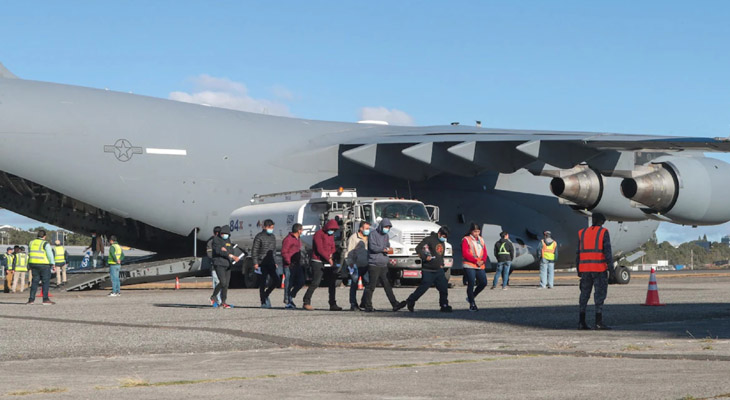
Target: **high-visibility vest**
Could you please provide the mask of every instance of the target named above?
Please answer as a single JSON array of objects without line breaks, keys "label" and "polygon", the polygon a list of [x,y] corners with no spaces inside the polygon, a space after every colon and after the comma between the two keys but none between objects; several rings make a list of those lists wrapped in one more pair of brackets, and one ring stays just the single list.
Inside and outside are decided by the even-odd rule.
[{"label": "high-visibility vest", "polygon": [[557,243],[554,241],[549,245],[546,244],[544,240],[542,242],[542,258],[548,261],[554,261],[555,259],[555,252],[557,247]]},{"label": "high-visibility vest", "polygon": [[16,255],[15,256],[15,260],[16,264],[15,267],[15,271],[20,272],[24,272],[28,271],[28,255],[25,253],[20,253]]},{"label": "high-visibility vest", "polygon": [[7,261],[7,269],[8,271],[12,271],[14,267],[13,268],[14,256],[13,254],[6,254],[8,253],[4,254],[4,255]]},{"label": "high-visibility vest", "polygon": [[[108,265],[114,265],[121,264],[124,255],[123,254],[121,247],[117,243],[113,243],[110,247],[109,255],[107,261]],[[115,257],[114,258],[112,254],[113,252],[116,256],[116,260]],[[117,263],[117,259],[116,261],[117,258],[119,260]]]},{"label": "high-visibility vest", "polygon": [[54,251],[55,251],[55,255],[54,260],[56,265],[62,265],[66,264],[65,255],[65,248],[62,246],[55,246]]},{"label": "high-visibility vest", "polygon": [[51,263],[47,256],[45,249],[46,241],[41,239],[35,239],[30,242],[29,247],[29,264],[37,264],[50,265]]},{"label": "high-visibility vest", "polygon": [[603,272],[607,270],[607,261],[603,252],[603,240],[607,230],[599,226],[592,226],[579,231],[579,243],[580,248],[578,268],[580,272]]},{"label": "high-visibility vest", "polygon": [[[481,246],[481,252],[477,253],[477,242],[470,234],[462,239],[467,241],[471,254],[478,260],[482,260],[486,251],[486,246],[484,241],[482,237],[478,237],[478,241]],[[481,269],[485,269],[485,265],[479,266],[475,263],[464,260],[463,263],[466,267]]]}]

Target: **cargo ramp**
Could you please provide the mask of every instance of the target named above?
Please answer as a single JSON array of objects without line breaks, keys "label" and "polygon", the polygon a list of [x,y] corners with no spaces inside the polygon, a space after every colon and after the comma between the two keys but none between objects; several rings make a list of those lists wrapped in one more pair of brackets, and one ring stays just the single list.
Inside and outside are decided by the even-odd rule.
[{"label": "cargo ramp", "polygon": [[[162,281],[185,277],[194,276],[201,273],[201,259],[190,257],[188,258],[171,259],[123,265],[120,274],[121,285],[144,283]],[[66,287],[66,291],[78,291],[99,288],[101,285],[110,280],[109,272],[109,268],[98,268],[94,269],[89,269],[69,271],[69,275]]]}]

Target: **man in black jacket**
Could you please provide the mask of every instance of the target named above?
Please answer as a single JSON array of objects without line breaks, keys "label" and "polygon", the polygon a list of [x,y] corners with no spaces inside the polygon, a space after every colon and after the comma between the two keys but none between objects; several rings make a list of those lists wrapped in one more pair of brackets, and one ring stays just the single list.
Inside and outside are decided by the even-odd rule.
[{"label": "man in black jacket", "polygon": [[231,261],[237,262],[240,258],[233,254],[233,246],[229,239],[230,233],[230,227],[226,225],[221,228],[220,236],[214,236],[212,243],[213,264],[219,280],[210,299],[214,308],[218,307],[217,296],[220,294],[221,301],[220,306],[227,309],[232,307],[226,303],[227,297],[227,292],[231,274]]},{"label": "man in black jacket", "polygon": [[494,253],[496,256],[498,262],[491,289],[495,289],[499,281],[500,275],[502,278],[502,289],[506,290],[508,286],[511,264],[515,256],[515,250],[513,244],[509,239],[509,234],[506,232],[500,232],[500,240],[497,241],[494,246]]},{"label": "man in black jacket", "polygon": [[447,226],[442,226],[438,232],[433,232],[421,241],[415,249],[422,261],[422,280],[419,286],[406,300],[399,303],[395,308],[399,310],[407,305],[409,311],[413,312],[415,304],[422,295],[435,283],[439,293],[440,312],[451,312],[452,308],[448,303],[448,284],[443,267],[446,242],[449,232]]},{"label": "man in black jacket", "polygon": [[[260,295],[261,308],[272,308],[269,297],[275,288],[281,285],[277,271],[277,267],[275,259],[276,247],[276,238],[274,234],[274,222],[268,218],[263,224],[263,230],[257,234],[254,238],[252,249],[252,257],[257,278]],[[269,277],[267,286],[267,277]]]}]

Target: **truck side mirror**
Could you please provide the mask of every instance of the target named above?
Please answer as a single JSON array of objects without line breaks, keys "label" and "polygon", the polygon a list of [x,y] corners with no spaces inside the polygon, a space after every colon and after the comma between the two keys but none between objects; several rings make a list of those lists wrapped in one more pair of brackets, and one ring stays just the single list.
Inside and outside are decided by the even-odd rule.
[{"label": "truck side mirror", "polygon": [[439,221],[440,217],[440,210],[438,206],[431,205],[427,205],[425,206],[426,208],[428,213],[431,220],[436,223]]}]

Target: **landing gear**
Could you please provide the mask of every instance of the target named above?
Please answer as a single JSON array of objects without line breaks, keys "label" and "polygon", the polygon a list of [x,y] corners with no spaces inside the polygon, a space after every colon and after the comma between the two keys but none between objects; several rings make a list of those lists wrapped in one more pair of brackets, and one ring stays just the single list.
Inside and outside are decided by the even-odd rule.
[{"label": "landing gear", "polygon": [[620,266],[615,269],[613,276],[609,278],[609,283],[621,284],[623,285],[629,283],[631,278],[631,272],[626,266]]}]

